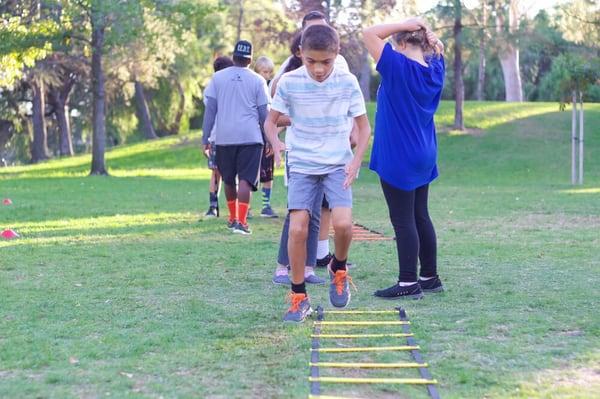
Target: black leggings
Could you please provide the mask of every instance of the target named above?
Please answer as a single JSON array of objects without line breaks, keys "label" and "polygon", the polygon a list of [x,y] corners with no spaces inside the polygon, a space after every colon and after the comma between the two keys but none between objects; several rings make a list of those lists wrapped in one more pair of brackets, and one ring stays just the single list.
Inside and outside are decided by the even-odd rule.
[{"label": "black leggings", "polygon": [[396,188],[381,180],[381,184],[388,207],[391,221],[395,232],[399,263],[399,282],[412,282],[417,281],[417,257],[421,263],[420,276],[425,277],[433,277],[437,275],[436,233],[428,213],[427,203],[428,199],[428,184],[411,191],[406,191]]}]

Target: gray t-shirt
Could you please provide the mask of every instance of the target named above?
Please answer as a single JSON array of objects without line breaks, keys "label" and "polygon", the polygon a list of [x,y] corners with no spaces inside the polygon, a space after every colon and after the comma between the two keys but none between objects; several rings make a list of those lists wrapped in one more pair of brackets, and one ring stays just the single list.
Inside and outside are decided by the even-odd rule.
[{"label": "gray t-shirt", "polygon": [[258,108],[269,104],[270,100],[265,79],[248,68],[233,66],[224,69],[214,74],[204,93],[205,96],[215,99],[217,103],[216,130],[215,145],[263,144],[263,140],[259,123],[259,113]]}]

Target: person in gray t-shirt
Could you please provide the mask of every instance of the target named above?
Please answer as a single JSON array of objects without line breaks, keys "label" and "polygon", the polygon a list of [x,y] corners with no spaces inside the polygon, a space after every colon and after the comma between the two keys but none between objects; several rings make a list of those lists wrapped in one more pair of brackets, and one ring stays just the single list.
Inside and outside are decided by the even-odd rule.
[{"label": "person in gray t-shirt", "polygon": [[[259,75],[248,68],[252,59],[252,46],[250,42],[242,40],[236,43],[233,54],[234,66],[225,69],[214,74],[204,93],[206,100],[206,108],[203,123],[203,136],[202,141],[205,149],[210,148],[209,135],[216,121],[216,131],[215,138],[217,166],[225,184],[225,193],[230,214],[227,226],[235,233],[252,234],[246,222],[251,190],[256,192],[264,141],[260,126],[264,123],[268,110],[270,98],[265,80]],[[236,177],[239,183],[236,191]]]}]

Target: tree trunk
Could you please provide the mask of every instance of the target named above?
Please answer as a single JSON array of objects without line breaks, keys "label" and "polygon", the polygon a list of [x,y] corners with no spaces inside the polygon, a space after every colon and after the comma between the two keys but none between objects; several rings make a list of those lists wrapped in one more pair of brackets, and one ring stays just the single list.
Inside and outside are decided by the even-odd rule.
[{"label": "tree trunk", "polygon": [[484,99],[485,76],[486,62],[486,36],[487,14],[487,5],[485,0],[482,0],[482,28],[480,33],[479,54],[479,60],[478,77],[476,93],[476,97],[478,101],[483,101]]},{"label": "tree trunk", "polygon": [[[505,99],[509,102],[523,102],[522,83],[520,75],[519,54],[517,39],[509,37],[505,37],[500,45],[498,53],[504,78],[505,88]],[[510,0],[508,12],[508,36],[515,34],[518,28],[519,13],[518,6],[518,0]],[[497,10],[496,14],[498,32],[504,28],[505,18],[501,10]]]},{"label": "tree trunk", "polygon": [[243,0],[239,0],[239,12],[237,24],[236,35],[236,42],[240,40],[241,39],[241,35],[243,20],[244,8],[243,4]]},{"label": "tree trunk", "polygon": [[174,84],[176,88],[180,98],[176,115],[174,121],[171,125],[169,129],[169,135],[176,135],[179,133],[181,120],[183,116],[185,109],[185,95],[184,90],[181,84],[177,78],[174,79]]},{"label": "tree trunk", "polygon": [[47,134],[45,120],[45,86],[43,81],[34,78],[31,84],[32,92],[32,112],[33,138],[31,146],[31,162],[36,163],[49,158],[47,143]]},{"label": "tree trunk", "polygon": [[52,88],[49,93],[49,97],[54,109],[59,129],[59,151],[61,156],[70,156],[74,155],[69,114],[69,105],[68,105],[70,94],[73,86],[73,82],[70,78],[61,88]]},{"label": "tree trunk", "polygon": [[577,91],[573,90],[572,95],[572,115],[571,138],[571,184],[574,185],[577,183],[577,170],[576,166],[577,158],[577,137],[576,133],[577,125],[577,101],[576,92]]},{"label": "tree trunk", "polygon": [[454,5],[455,19],[453,31],[454,43],[454,80],[455,108],[454,129],[460,130],[464,130],[463,112],[464,92],[464,84],[462,74],[462,41],[461,2],[460,0],[455,0]]},{"label": "tree trunk", "polygon": [[135,97],[137,112],[138,119],[143,133],[146,139],[155,139],[159,136],[157,136],[153,126],[144,91],[143,86],[137,79],[134,84],[135,88]]},{"label": "tree trunk", "polygon": [[370,93],[371,71],[371,67],[369,61],[369,55],[367,49],[363,49],[361,56],[361,66],[358,73],[359,79],[359,84],[365,101],[371,101]]},{"label": "tree trunk", "polygon": [[103,23],[95,20],[96,18],[92,17],[92,80],[93,102],[93,127],[91,175],[108,175],[105,165],[106,130],[105,121],[105,85],[104,76],[102,68],[102,53],[104,45],[104,41],[105,27]]},{"label": "tree trunk", "polygon": [[584,118],[583,99],[583,95],[582,91],[579,91],[579,100],[580,104],[579,119],[579,181],[578,181],[581,186],[583,184],[584,162]]}]

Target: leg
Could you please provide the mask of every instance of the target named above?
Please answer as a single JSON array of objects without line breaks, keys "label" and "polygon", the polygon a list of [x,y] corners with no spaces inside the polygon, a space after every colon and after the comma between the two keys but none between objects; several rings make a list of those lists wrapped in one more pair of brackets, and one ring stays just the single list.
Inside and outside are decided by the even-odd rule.
[{"label": "leg", "polygon": [[335,254],[335,258],[344,262],[347,260],[350,246],[352,239],[352,209],[344,207],[333,208],[331,212],[334,231]]},{"label": "leg", "polygon": [[381,180],[381,184],[388,207],[391,221],[395,232],[399,263],[399,281],[402,283],[413,283],[417,281],[417,259],[419,251],[419,241],[415,219],[415,191],[406,191],[396,188]]},{"label": "leg", "polygon": [[236,161],[236,166],[238,174],[238,214],[239,226],[244,233],[249,234],[250,231],[247,225],[247,218],[251,195],[251,191],[256,191],[257,189],[260,170],[260,164],[263,148],[261,144],[255,145],[245,145],[239,146],[239,152]]},{"label": "leg", "polygon": [[428,212],[428,191],[429,185],[425,185],[416,189],[415,198],[415,216],[420,245],[419,252],[419,258],[421,266],[420,275],[425,278],[429,278],[437,276],[437,243],[435,230]]},{"label": "leg", "polygon": [[216,161],[217,167],[222,177],[225,188],[225,195],[229,211],[228,227],[234,227],[238,216],[236,177],[237,170],[236,163],[238,150],[237,146],[216,146]]},{"label": "leg", "polygon": [[290,210],[290,221],[288,245],[288,252],[290,260],[291,272],[291,280],[292,284],[302,284],[304,281],[304,269],[306,262],[306,243],[308,234],[309,212],[305,210]]}]

